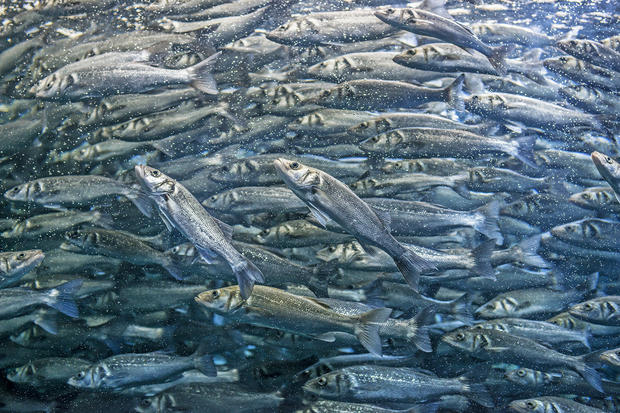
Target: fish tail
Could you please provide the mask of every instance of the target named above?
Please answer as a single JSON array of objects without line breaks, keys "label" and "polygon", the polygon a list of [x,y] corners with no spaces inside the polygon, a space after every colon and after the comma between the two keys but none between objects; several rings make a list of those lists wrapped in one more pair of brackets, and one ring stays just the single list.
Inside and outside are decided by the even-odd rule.
[{"label": "fish tail", "polygon": [[240,290],[241,296],[246,300],[251,294],[253,287],[256,282],[263,283],[264,279],[262,272],[251,262],[246,260],[232,267],[233,273],[235,274]]},{"label": "fish tail", "polygon": [[55,314],[50,311],[43,311],[45,312],[38,313],[33,322],[36,325],[40,327],[50,334],[57,335],[57,322]]},{"label": "fish tail", "polygon": [[513,48],[513,45],[505,45],[497,47],[491,49],[491,53],[487,57],[490,63],[495,69],[499,75],[503,76],[507,74],[507,65],[505,60],[507,54],[511,52]]},{"label": "fish tail", "polygon": [[371,353],[379,355],[382,355],[381,342],[379,334],[379,329],[382,323],[386,321],[391,313],[391,309],[387,308],[378,308],[359,315],[359,322],[355,328],[355,334],[363,346]]},{"label": "fish tail", "polygon": [[496,241],[493,239],[489,239],[482,243],[471,252],[473,256],[475,264],[474,268],[474,272],[478,275],[485,278],[496,280],[494,270],[491,264],[491,259],[492,253],[494,249]]},{"label": "fish tail", "polygon": [[540,246],[541,235],[537,235],[530,237],[523,240],[518,245],[521,250],[521,259],[522,263],[528,266],[539,268],[550,268],[550,264],[545,261],[537,252]]},{"label": "fish tail", "polygon": [[207,94],[218,94],[217,85],[211,73],[211,70],[216,60],[222,52],[219,52],[212,55],[206,59],[186,69],[189,74],[191,86],[198,90]]},{"label": "fish tail", "polygon": [[420,274],[426,272],[431,272],[437,270],[436,266],[419,256],[411,250],[405,247],[405,251],[399,256],[393,258],[397,267],[409,285],[414,291],[418,292],[418,287]]},{"label": "fish tail", "polygon": [[595,389],[601,393],[605,393],[602,387],[601,379],[599,373],[592,367],[584,363],[579,363],[576,368],[577,373]]},{"label": "fish tail", "polygon": [[533,168],[538,169],[538,166],[535,161],[534,152],[534,148],[536,141],[536,136],[525,136],[516,140],[517,146],[513,153],[510,153],[525,164]]},{"label": "fish tail", "polygon": [[198,355],[194,357],[194,367],[202,373],[210,377],[217,377],[217,370],[213,360],[212,356],[208,354]]},{"label": "fish tail", "polygon": [[473,323],[473,319],[474,319],[468,295],[464,293],[462,296],[454,300],[451,305],[451,314],[456,318],[469,325]]},{"label": "fish tail", "polygon": [[180,265],[176,261],[173,257],[168,257],[161,265],[175,280],[181,281],[185,278],[184,276],[184,272]]},{"label": "fish tail", "polygon": [[153,207],[151,202],[149,198],[144,194],[140,191],[132,191],[127,193],[126,197],[135,205],[142,214],[149,218],[153,217]]},{"label": "fish tail", "polygon": [[476,212],[479,213],[481,219],[474,225],[474,229],[488,238],[494,239],[497,244],[501,245],[503,242],[503,237],[498,225],[499,213],[499,202],[495,200],[477,209]]},{"label": "fish tail", "polygon": [[493,399],[487,389],[483,384],[479,383],[473,383],[471,384],[465,384],[466,392],[468,397],[484,407],[494,407],[495,403]]},{"label": "fish tail", "polygon": [[462,98],[462,91],[465,75],[461,74],[449,85],[442,91],[442,96],[443,100],[456,109],[461,111],[464,110],[464,102]]},{"label": "fish tail", "polygon": [[428,353],[432,352],[432,348],[427,324],[429,319],[434,315],[434,311],[431,305],[425,308],[414,317],[407,322],[408,330],[407,339],[411,341],[417,348],[424,352]]},{"label": "fish tail", "polygon": [[62,284],[47,291],[47,295],[46,304],[55,309],[70,317],[75,318],[79,316],[78,308],[73,296],[79,290],[82,285],[82,279],[77,279]]}]

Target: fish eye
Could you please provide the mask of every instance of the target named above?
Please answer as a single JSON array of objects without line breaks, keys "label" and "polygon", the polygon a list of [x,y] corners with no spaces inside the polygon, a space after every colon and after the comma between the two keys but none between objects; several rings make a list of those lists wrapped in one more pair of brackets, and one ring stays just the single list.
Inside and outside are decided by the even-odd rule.
[{"label": "fish eye", "polygon": [[9,192],[14,193],[18,193],[19,191],[19,187],[16,187],[10,190],[12,191]]},{"label": "fish eye", "polygon": [[262,235],[268,235],[270,233],[270,229],[268,228],[269,229],[265,229],[262,231],[261,232]]},{"label": "fish eye", "polygon": [[593,310],[593,307],[591,303],[586,303],[583,305],[583,309],[586,311],[590,311]]},{"label": "fish eye", "polygon": [[397,162],[394,164],[394,168],[396,169],[400,169],[402,166],[403,165],[399,162]]},{"label": "fish eye", "polygon": [[294,161],[295,162],[291,162],[289,166],[290,166],[291,169],[296,170],[300,168],[300,164],[299,163]]},{"label": "fish eye", "polygon": [[157,170],[153,170],[151,173],[152,176],[155,177],[159,177],[161,174],[161,172]]},{"label": "fish eye", "polygon": [[375,136],[370,139],[372,142],[378,142],[378,138],[379,137]]},{"label": "fish eye", "polygon": [[527,403],[526,401],[526,405],[529,409],[533,409],[532,410],[536,408],[536,403],[532,401],[528,401]]},{"label": "fish eye", "polygon": [[148,399],[142,399],[140,403],[141,405],[141,406],[145,407],[149,407],[151,405],[151,401]]},{"label": "fish eye", "polygon": [[395,12],[395,9],[391,8],[387,8],[385,11],[387,12],[385,13],[390,13],[390,14]]},{"label": "fish eye", "polygon": [[461,332],[460,332],[455,335],[455,339],[458,341],[463,341],[465,339],[465,335]]},{"label": "fish eye", "polygon": [[608,156],[606,156],[605,159],[608,164],[612,164],[613,162],[612,158]]},{"label": "fish eye", "polygon": [[85,372],[81,371],[78,373],[77,373],[76,377],[79,379],[81,379],[85,377]]},{"label": "fish eye", "polygon": [[496,307],[492,304],[488,304],[484,307],[487,309],[491,310],[495,308]]},{"label": "fish eye", "polygon": [[211,294],[212,296],[212,298],[217,298],[221,295],[220,294],[219,290],[213,290]]},{"label": "fish eye", "polygon": [[364,122],[360,124],[360,128],[365,129],[369,127],[369,123],[368,122]]},{"label": "fish eye", "polygon": [[321,386],[325,386],[327,383],[327,379],[323,377],[320,377],[317,381],[317,383]]},{"label": "fish eye", "polygon": [[335,246],[331,246],[327,249],[331,252],[335,252],[336,251],[336,247]]},{"label": "fish eye", "polygon": [[407,51],[406,54],[409,55],[413,56],[414,55],[418,52],[415,51],[417,50],[411,49]]},{"label": "fish eye", "polygon": [[583,200],[584,199],[589,200],[591,198],[590,195],[591,194],[585,193],[582,195]]},{"label": "fish eye", "polygon": [[22,260],[26,258],[26,254],[22,252],[18,254],[17,257],[18,260]]},{"label": "fish eye", "polygon": [[524,377],[526,374],[525,370],[521,369],[517,370],[517,375],[520,377]]}]

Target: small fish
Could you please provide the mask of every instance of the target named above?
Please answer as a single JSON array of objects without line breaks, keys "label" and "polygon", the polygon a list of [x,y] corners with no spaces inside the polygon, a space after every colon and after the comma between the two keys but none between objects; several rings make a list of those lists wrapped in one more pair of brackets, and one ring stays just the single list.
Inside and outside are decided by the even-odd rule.
[{"label": "small fish", "polygon": [[491,64],[501,76],[506,74],[505,61],[505,56],[511,49],[505,46],[494,48],[490,47],[477,38],[471,30],[453,20],[425,10],[409,8],[389,8],[376,11],[374,15],[382,21],[399,28],[421,35],[434,37],[456,45],[466,50],[471,49],[476,50],[486,56]]},{"label": "small fish", "polygon": [[241,290],[241,294],[245,298],[249,297],[255,282],[265,282],[260,270],[236,250],[232,245],[232,228],[226,224],[210,216],[199,202],[183,185],[167,176],[158,170],[144,165],[135,166],[136,176],[148,192],[149,196],[157,206],[160,216],[170,231],[174,228],[178,229],[188,240],[194,244],[202,258],[208,263],[218,256],[224,259],[229,265],[236,276]]},{"label": "small fish", "polygon": [[592,407],[581,404],[566,398],[546,396],[530,399],[518,400],[512,401],[507,407],[512,411],[522,413],[530,412],[543,413],[549,411],[554,411],[560,413],[603,413],[603,411]]},{"label": "small fish", "polygon": [[620,163],[616,161],[609,156],[607,156],[599,152],[593,152],[591,155],[592,160],[600,174],[609,184],[615,193],[617,199],[620,203]]},{"label": "small fish", "polygon": [[76,292],[82,286],[82,280],[77,279],[63,284],[57,287],[42,291],[38,291],[20,287],[0,289],[0,319],[5,319],[14,317],[22,314],[32,307],[39,305],[46,305],[55,309],[70,317],[74,318],[78,318],[78,309],[73,297]]},{"label": "small fish", "polygon": [[73,387],[97,390],[109,390],[116,391],[139,384],[148,383],[177,376],[188,370],[195,368],[208,376],[214,376],[218,373],[211,357],[197,352],[193,355],[185,357],[167,355],[160,353],[148,353],[136,354],[128,353],[110,357],[92,365],[69,378],[67,383]]},{"label": "small fish", "polygon": [[278,329],[308,336],[326,342],[335,342],[337,333],[347,333],[354,334],[365,348],[373,354],[381,354],[381,343],[379,335],[379,328],[389,317],[391,310],[384,308],[374,309],[362,314],[351,316],[342,314],[334,310],[330,304],[320,299],[295,295],[278,289],[262,286],[255,286],[255,292],[247,299],[243,299],[240,294],[239,287],[233,286],[215,290],[206,291],[196,296],[195,301],[210,310],[239,322]]},{"label": "small fish", "polygon": [[0,289],[10,287],[16,285],[21,279],[25,275],[41,264],[45,257],[45,255],[42,250],[23,250],[25,251],[7,252],[0,252]]},{"label": "small fish", "polygon": [[576,317],[592,323],[611,326],[620,326],[620,296],[602,296],[577,304],[569,309],[569,313]]},{"label": "small fish", "polygon": [[406,280],[413,289],[417,291],[420,273],[433,270],[434,266],[421,258],[412,251],[396,241],[390,233],[390,224],[391,220],[389,213],[377,212],[355,194],[344,184],[333,177],[317,169],[306,166],[298,162],[281,158],[274,161],[274,165],[284,181],[295,194],[306,203],[317,220],[325,227],[331,219],[361,242],[376,246],[388,253],[393,259]]}]

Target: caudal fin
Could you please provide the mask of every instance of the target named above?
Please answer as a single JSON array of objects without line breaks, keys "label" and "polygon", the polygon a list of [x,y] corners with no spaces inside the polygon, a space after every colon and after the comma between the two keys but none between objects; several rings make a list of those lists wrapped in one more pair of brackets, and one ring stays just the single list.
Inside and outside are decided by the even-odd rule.
[{"label": "caudal fin", "polygon": [[202,355],[194,357],[194,367],[201,372],[207,376],[213,377],[217,376],[217,370],[212,357],[207,354]]},{"label": "caudal fin", "polygon": [[212,55],[206,59],[186,69],[189,74],[191,86],[198,90],[208,94],[218,94],[217,85],[211,73],[211,70],[216,60],[222,52],[219,52]]},{"label": "caudal fin", "polygon": [[542,268],[551,268],[550,264],[543,259],[539,254],[538,256],[538,250],[540,246],[541,235],[536,235],[523,240],[517,244],[521,251],[521,255],[520,259],[521,263],[531,267]]},{"label": "caudal fin", "polygon": [[247,299],[251,294],[253,287],[256,282],[263,283],[264,279],[262,272],[251,262],[246,260],[236,265],[232,268],[233,272],[236,276],[242,298]]},{"label": "caudal fin", "polygon": [[78,318],[79,314],[76,302],[74,300],[74,294],[79,290],[82,285],[82,280],[76,279],[60,285],[47,291],[45,303],[51,307],[73,318]]},{"label": "caudal fin", "polygon": [[481,277],[496,280],[495,272],[491,264],[491,257],[495,247],[496,242],[493,238],[485,241],[473,250],[472,249],[472,253],[474,260],[474,272]]},{"label": "caudal fin", "polygon": [[494,407],[495,403],[493,399],[488,391],[484,385],[480,383],[475,383],[471,384],[465,384],[466,392],[466,396],[472,400],[485,407]]},{"label": "caudal fin", "polygon": [[512,45],[504,45],[492,49],[491,54],[487,56],[490,63],[495,69],[499,75],[503,76],[507,74],[507,70],[506,55],[511,52],[514,46]]},{"label": "caudal fin", "polygon": [[153,205],[150,199],[144,194],[141,191],[137,190],[135,191],[129,192],[126,196],[138,209],[142,214],[149,218],[153,217]]},{"label": "caudal fin", "polygon": [[407,339],[413,343],[417,348],[424,352],[430,353],[432,350],[427,324],[429,319],[434,315],[434,311],[432,307],[426,307],[413,318],[407,322],[408,326]]},{"label": "caudal fin", "polygon": [[435,265],[419,256],[409,249],[405,249],[405,251],[400,257],[393,257],[396,265],[409,285],[415,292],[419,292],[418,288],[420,275],[421,273],[432,272],[437,270]]},{"label": "caudal fin", "polygon": [[479,214],[480,219],[474,224],[474,229],[489,238],[495,240],[497,245],[501,245],[503,242],[503,237],[498,225],[499,213],[500,206],[498,201],[495,200],[482,207],[481,207],[474,211]]},{"label": "caudal fin", "polygon": [[462,97],[462,91],[465,75],[461,74],[449,85],[443,90],[442,94],[443,100],[456,109],[461,111],[464,110],[464,103]]},{"label": "caudal fin", "polygon": [[578,365],[576,369],[577,373],[585,380],[595,389],[600,393],[604,393],[602,386],[601,379],[599,373],[593,368],[589,366],[584,363]]},{"label": "caudal fin", "polygon": [[534,154],[534,148],[536,141],[536,136],[525,136],[516,140],[517,144],[515,151],[511,154],[525,164],[533,168],[538,169],[539,166],[536,164]]},{"label": "caudal fin", "polygon": [[381,340],[379,334],[379,329],[383,323],[387,320],[392,310],[388,308],[382,308],[378,309],[375,309],[362,314],[359,317],[359,321],[355,328],[355,335],[363,346],[371,353],[379,355],[382,355]]},{"label": "caudal fin", "polygon": [[451,314],[457,319],[461,321],[466,324],[471,325],[474,319],[468,295],[464,293],[462,296],[453,301],[450,307],[451,309]]}]

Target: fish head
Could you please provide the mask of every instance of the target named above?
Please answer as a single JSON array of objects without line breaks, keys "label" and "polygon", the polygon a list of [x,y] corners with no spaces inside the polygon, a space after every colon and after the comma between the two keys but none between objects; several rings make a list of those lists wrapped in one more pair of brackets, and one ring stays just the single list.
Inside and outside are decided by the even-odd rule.
[{"label": "fish head", "polygon": [[560,327],[573,330],[578,329],[577,322],[575,318],[567,312],[563,312],[545,321],[555,324]]},{"label": "fish head", "polygon": [[305,383],[302,390],[311,394],[326,398],[336,398],[347,394],[351,386],[351,379],[344,371],[335,371],[324,374],[319,377],[310,380]]},{"label": "fish head", "polygon": [[157,413],[165,411],[166,405],[166,395],[158,395],[150,397],[145,397],[138,401],[134,409],[135,412],[142,413]]},{"label": "fish head", "polygon": [[475,329],[464,327],[442,335],[441,340],[452,347],[469,352],[474,352],[484,347],[488,342],[484,336],[488,330],[482,329]]},{"label": "fish head", "polygon": [[220,313],[227,313],[238,309],[244,302],[238,286],[233,286],[206,291],[195,297],[195,301],[210,310]]},{"label": "fish head", "polygon": [[296,131],[310,131],[315,128],[324,126],[324,119],[320,112],[315,112],[298,118],[288,124],[288,129]]},{"label": "fish head", "polygon": [[31,346],[35,343],[45,341],[50,335],[37,325],[31,325],[31,326],[23,330],[16,334],[10,336],[10,340],[15,343],[25,347]]},{"label": "fish head", "polygon": [[553,227],[550,231],[551,235],[561,240],[574,241],[579,241],[584,239],[583,229],[579,222],[572,222],[566,224],[560,225]]},{"label": "fish head", "polygon": [[172,258],[175,262],[185,266],[190,266],[197,260],[198,256],[196,249],[194,245],[190,243],[183,244],[177,245],[165,251],[164,254],[168,257]]},{"label": "fish head", "polygon": [[321,260],[327,262],[334,260],[339,260],[344,258],[345,247],[342,243],[337,245],[331,245],[327,247],[323,248],[316,252],[316,257]]},{"label": "fish head", "polygon": [[536,399],[526,399],[522,400],[516,400],[511,402],[508,406],[509,410],[512,411],[522,413],[528,412],[529,413],[543,413],[547,411],[545,404],[543,401]]},{"label": "fish head", "polygon": [[375,11],[374,15],[382,21],[389,24],[404,24],[405,20],[405,14],[404,9],[389,7],[383,7],[385,8],[380,8]]},{"label": "fish head", "polygon": [[109,371],[104,364],[97,364],[90,367],[75,374],[75,375],[68,379],[67,384],[74,387],[81,388],[89,388],[91,389],[98,388],[105,378],[109,373]]},{"label": "fish head", "polygon": [[319,171],[315,169],[302,164],[295,160],[290,160],[283,158],[274,159],[274,165],[277,171],[288,187],[299,196],[305,192],[310,190],[313,186],[317,186],[321,184],[322,180]]},{"label": "fish head", "polygon": [[602,302],[598,302],[594,300],[590,300],[575,305],[569,309],[569,313],[574,316],[580,318],[588,320],[604,320],[606,316],[605,312],[606,304],[604,300]]},{"label": "fish head", "polygon": [[597,169],[603,178],[610,183],[615,181],[620,180],[620,164],[611,157],[596,151],[591,154],[591,157]]},{"label": "fish head", "polygon": [[277,43],[288,45],[300,45],[305,42],[302,40],[304,32],[316,34],[318,33],[317,24],[313,19],[303,18],[287,22],[272,30],[266,34],[267,39]]},{"label": "fish head", "polygon": [[32,250],[18,251],[11,254],[5,261],[7,268],[7,273],[23,272],[29,268],[33,268],[37,266],[42,262],[45,257],[43,250]]},{"label": "fish head", "polygon": [[509,300],[504,300],[500,299],[494,299],[479,307],[475,310],[475,314],[479,317],[484,318],[493,318],[509,316],[510,315],[511,301]]},{"label": "fish head", "polygon": [[35,380],[36,368],[32,363],[28,363],[22,366],[10,369],[8,371],[7,376],[6,374],[7,379],[15,383],[28,383],[33,384]]},{"label": "fish head", "polygon": [[77,229],[68,231],[64,234],[64,238],[72,245],[76,246],[83,249],[89,247],[96,246],[98,243],[98,233],[95,231],[83,231]]},{"label": "fish head", "polygon": [[505,379],[520,386],[527,387],[531,387],[536,385],[536,371],[528,368],[519,368],[507,371],[504,375]]},{"label": "fish head", "polygon": [[25,202],[33,199],[32,198],[31,189],[34,189],[32,183],[26,183],[14,187],[6,191],[4,195],[5,198],[12,201],[21,201]]},{"label": "fish head", "polygon": [[56,73],[53,73],[40,81],[30,89],[30,92],[34,93],[36,97],[49,99],[60,98],[72,85],[76,83],[78,79],[77,74],[73,73],[62,76]]},{"label": "fish head", "polygon": [[601,354],[600,358],[606,362],[617,367],[620,367],[620,348],[610,350],[606,351]]},{"label": "fish head", "polygon": [[175,189],[175,181],[157,169],[144,165],[136,165],[134,169],[137,179],[145,190],[150,194],[157,195],[172,194]]},{"label": "fish head", "polygon": [[328,59],[316,64],[309,67],[306,71],[309,75],[316,76],[329,76],[333,75],[336,68],[336,59]]}]

